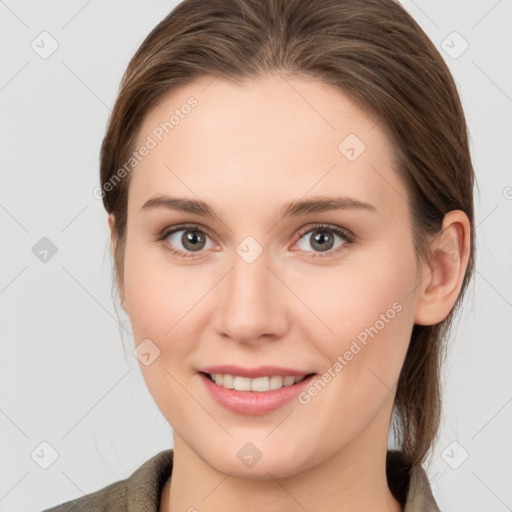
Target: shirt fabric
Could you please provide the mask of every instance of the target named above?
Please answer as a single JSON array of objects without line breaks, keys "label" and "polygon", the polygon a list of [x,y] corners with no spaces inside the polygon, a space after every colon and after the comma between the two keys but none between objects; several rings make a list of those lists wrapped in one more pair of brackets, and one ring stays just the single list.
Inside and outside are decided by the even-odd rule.
[{"label": "shirt fabric", "polygon": [[[141,465],[130,477],[113,483],[97,491],[79,498],[45,510],[46,512],[159,512],[161,493],[166,482],[171,475],[173,463],[173,449],[162,451]],[[440,512],[432,494],[431,488],[426,473],[421,466],[411,466],[406,464],[400,451],[394,450],[388,450],[387,455],[386,469],[389,488],[395,497],[401,504],[405,512]]]}]

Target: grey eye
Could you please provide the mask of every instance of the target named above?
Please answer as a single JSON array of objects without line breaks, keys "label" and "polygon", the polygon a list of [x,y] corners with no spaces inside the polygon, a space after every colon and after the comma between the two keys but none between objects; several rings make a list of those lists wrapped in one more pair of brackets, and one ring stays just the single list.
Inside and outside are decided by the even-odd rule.
[{"label": "grey eye", "polygon": [[328,228],[314,228],[301,236],[301,238],[298,243],[299,245],[299,249],[306,251],[311,250],[306,247],[300,247],[300,240],[304,239],[306,241],[306,245],[308,244],[312,247],[314,251],[323,252],[335,249],[343,244],[345,242],[341,242],[335,245],[335,241],[336,237],[340,239],[346,239],[343,235],[337,234],[335,230]]},{"label": "grey eye", "polygon": [[203,250],[209,237],[201,231],[188,228],[184,228],[175,231],[167,236],[170,244],[180,250],[195,252]]}]

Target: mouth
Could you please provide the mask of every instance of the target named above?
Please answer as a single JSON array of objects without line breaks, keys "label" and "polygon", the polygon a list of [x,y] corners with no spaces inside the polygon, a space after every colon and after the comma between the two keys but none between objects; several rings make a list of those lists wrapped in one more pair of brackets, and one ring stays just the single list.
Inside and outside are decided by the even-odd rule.
[{"label": "mouth", "polygon": [[313,373],[298,375],[269,375],[251,378],[238,375],[218,373],[211,373],[200,371],[199,373],[218,386],[228,390],[263,393],[281,389],[281,388],[293,386],[317,374]]},{"label": "mouth", "polygon": [[[270,367],[255,369],[242,369],[238,366],[239,371],[231,373],[214,373],[210,367],[208,372],[200,370],[197,374],[203,383],[206,391],[214,401],[223,407],[237,414],[252,416],[268,414],[289,403],[308,387],[316,377],[317,373],[306,373],[293,370],[282,371],[283,368]],[[216,371],[232,371],[233,367],[215,367]],[[237,373],[253,374],[253,378],[240,375]]]}]

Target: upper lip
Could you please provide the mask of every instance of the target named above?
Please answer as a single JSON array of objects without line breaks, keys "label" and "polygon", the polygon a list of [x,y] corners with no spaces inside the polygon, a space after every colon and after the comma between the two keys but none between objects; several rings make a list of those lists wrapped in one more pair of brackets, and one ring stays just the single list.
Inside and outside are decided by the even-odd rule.
[{"label": "upper lip", "polygon": [[254,368],[246,368],[235,365],[218,365],[216,366],[211,366],[203,368],[199,371],[206,373],[213,374],[226,374],[250,378],[255,378],[267,376],[291,376],[298,377],[311,374],[312,372],[303,371],[290,368],[271,366],[261,366]]}]

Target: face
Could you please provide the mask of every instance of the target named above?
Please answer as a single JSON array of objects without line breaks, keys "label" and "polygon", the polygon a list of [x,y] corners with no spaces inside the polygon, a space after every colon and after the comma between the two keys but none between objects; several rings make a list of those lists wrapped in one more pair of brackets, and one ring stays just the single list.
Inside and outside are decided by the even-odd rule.
[{"label": "face", "polygon": [[[135,345],[140,346],[142,371],[151,395],[181,441],[213,469],[250,478],[264,478],[268,472],[283,477],[310,468],[344,449],[366,446],[370,439],[386,442],[393,397],[414,322],[418,269],[416,265],[406,190],[393,167],[393,147],[376,120],[361,110],[338,89],[317,81],[270,76],[240,84],[206,77],[171,93],[146,117],[136,147],[150,147],[132,172],[129,192],[127,231],[121,294],[132,325]],[[315,375],[280,391],[260,392],[253,404],[235,398],[248,391],[210,390],[219,387],[199,372],[218,365],[234,365],[248,370],[266,366],[286,368],[289,375]],[[214,214],[205,216],[198,208],[182,211],[176,199],[204,202]],[[240,462],[246,453],[262,457],[253,468]],[[240,386],[266,384],[265,379],[256,381],[236,380]],[[335,208],[325,208],[325,200],[342,199]],[[267,368],[262,374],[282,373]],[[323,201],[304,206],[300,202]]]}]

